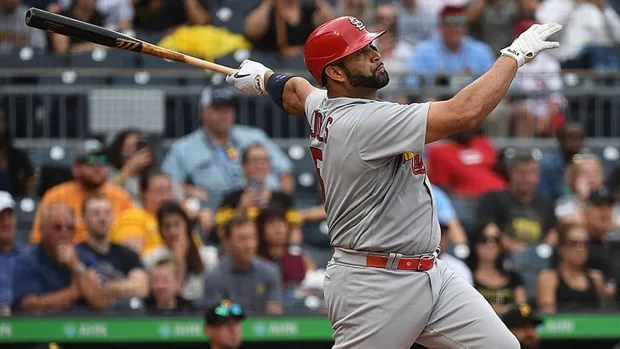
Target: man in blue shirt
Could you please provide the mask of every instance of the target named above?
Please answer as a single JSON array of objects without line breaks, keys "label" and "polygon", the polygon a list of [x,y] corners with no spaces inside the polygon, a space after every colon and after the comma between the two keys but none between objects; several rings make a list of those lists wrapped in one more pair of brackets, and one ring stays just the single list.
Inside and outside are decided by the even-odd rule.
[{"label": "man in blue shirt", "polygon": [[49,311],[83,311],[91,309],[99,310],[107,308],[110,303],[110,298],[98,269],[96,258],[92,253],[82,249],[76,249],[72,243],[76,224],[75,214],[70,206],[62,202],[54,202],[43,211],[41,222],[41,243],[29,252],[21,254],[16,260],[13,275],[13,312],[21,311],[40,314]]},{"label": "man in blue shirt", "polygon": [[272,171],[267,180],[267,184],[272,190],[281,191],[292,194],[294,190],[294,179],[292,175],[292,163],[279,147],[270,140],[264,131],[257,128],[235,124],[235,104],[236,100],[234,91],[226,84],[208,87],[203,91],[201,99],[201,121],[203,127],[173,143],[162,164],[162,170],[168,174],[173,181],[182,183],[186,185],[186,190],[190,195],[197,192],[196,188],[207,192],[208,198],[202,197],[213,208],[217,207],[225,194],[233,190],[242,188],[245,183],[240,158],[243,151],[250,145],[256,143],[261,144],[267,148],[271,157]]},{"label": "man in blue shirt", "polygon": [[12,281],[14,264],[17,257],[24,252],[24,248],[15,244],[14,238],[17,222],[16,216],[14,212],[15,203],[12,196],[8,192],[0,191],[0,314],[4,313],[9,311],[12,297]]},{"label": "man in blue shirt", "polygon": [[[495,60],[495,56],[490,46],[485,43],[467,36],[467,20],[465,7],[447,6],[440,13],[440,36],[420,43],[415,49],[409,70],[413,74],[404,81],[407,86],[433,85],[449,85],[457,90],[468,84],[491,67]],[[463,78],[456,76],[449,76],[455,74],[460,74]],[[441,79],[451,79],[442,83]]]}]

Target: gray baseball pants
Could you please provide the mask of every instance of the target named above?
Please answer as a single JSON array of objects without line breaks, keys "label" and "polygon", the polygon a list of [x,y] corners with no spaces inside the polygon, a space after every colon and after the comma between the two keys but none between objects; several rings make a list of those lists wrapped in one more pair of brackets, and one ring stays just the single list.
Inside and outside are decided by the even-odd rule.
[{"label": "gray baseball pants", "polygon": [[335,349],[409,349],[415,342],[432,349],[520,349],[519,341],[507,328],[483,296],[446,266],[442,260],[436,259],[434,267],[428,271],[415,271],[365,267],[365,255],[345,253],[338,249],[327,266],[324,282],[324,292],[329,311],[329,319],[334,330]]}]

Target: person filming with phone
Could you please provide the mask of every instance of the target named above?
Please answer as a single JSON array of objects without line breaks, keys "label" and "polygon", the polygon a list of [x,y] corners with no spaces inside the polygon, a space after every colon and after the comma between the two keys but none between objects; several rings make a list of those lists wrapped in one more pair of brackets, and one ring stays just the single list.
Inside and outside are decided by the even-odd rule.
[{"label": "person filming with phone", "polygon": [[224,197],[216,213],[216,225],[218,228],[223,227],[230,218],[235,215],[245,216],[253,220],[257,217],[262,209],[268,207],[275,207],[286,212],[287,221],[293,230],[291,237],[291,244],[296,245],[301,244],[302,234],[300,229],[301,221],[299,214],[294,206],[294,201],[292,197],[284,192],[274,191],[266,185],[266,180],[271,170],[270,156],[266,148],[259,144],[253,144],[246,148],[242,155],[242,168],[245,180],[245,186],[241,189],[230,192]]}]

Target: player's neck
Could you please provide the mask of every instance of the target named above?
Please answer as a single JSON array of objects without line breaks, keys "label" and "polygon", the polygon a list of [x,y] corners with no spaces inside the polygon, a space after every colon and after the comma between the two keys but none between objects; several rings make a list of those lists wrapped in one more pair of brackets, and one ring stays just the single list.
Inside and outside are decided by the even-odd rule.
[{"label": "player's neck", "polygon": [[328,90],[328,98],[356,98],[361,99],[376,100],[376,96],[377,92],[376,90],[371,90],[360,88],[353,90],[349,90],[343,89],[336,88]]}]

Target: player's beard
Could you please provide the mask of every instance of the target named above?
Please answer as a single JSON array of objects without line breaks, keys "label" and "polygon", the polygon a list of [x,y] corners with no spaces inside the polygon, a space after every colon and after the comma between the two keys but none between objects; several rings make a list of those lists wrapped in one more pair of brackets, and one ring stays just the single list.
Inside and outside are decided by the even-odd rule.
[{"label": "player's beard", "polygon": [[380,67],[384,65],[380,65],[376,68],[375,68],[371,76],[367,76],[355,72],[351,72],[343,66],[342,67],[349,82],[352,87],[362,87],[375,90],[378,90],[386,86],[389,82],[389,75],[387,71],[384,66],[383,72],[379,73],[377,72]]}]

